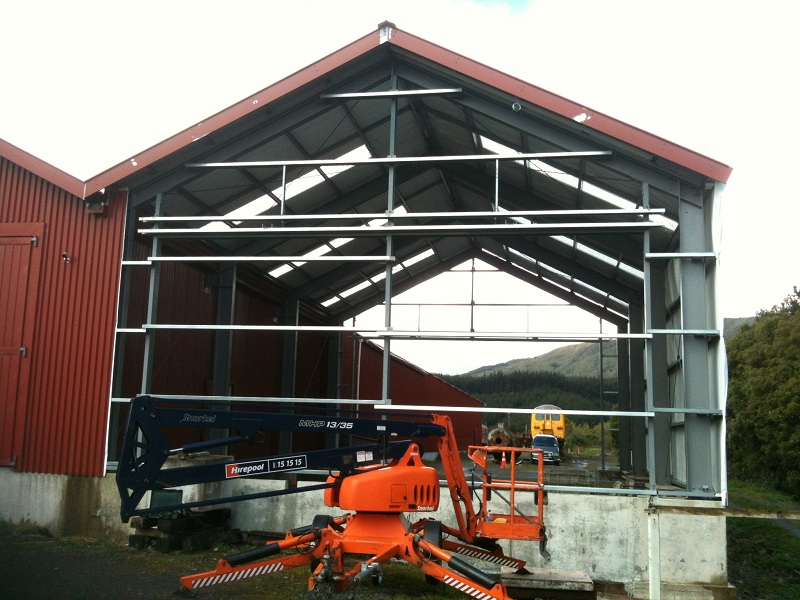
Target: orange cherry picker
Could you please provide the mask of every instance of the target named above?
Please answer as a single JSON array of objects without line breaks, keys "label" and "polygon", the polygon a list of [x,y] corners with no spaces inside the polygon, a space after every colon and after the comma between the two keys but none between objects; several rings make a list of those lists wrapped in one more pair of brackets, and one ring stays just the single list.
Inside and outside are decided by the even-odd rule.
[{"label": "orange cherry picker", "polygon": [[[465,556],[524,573],[525,561],[505,555],[497,539],[538,541],[545,557],[546,534],[543,519],[543,466],[539,450],[508,447],[469,446],[467,456],[480,471],[480,482],[466,477],[449,417],[440,415],[411,416],[408,420],[359,416],[304,415],[261,412],[246,406],[168,400],[150,396],[133,398],[117,473],[123,522],[129,517],[265,497],[324,489],[324,505],[346,511],[339,516],[317,515],[310,525],[288,531],[283,538],[219,560],[214,570],[181,578],[181,590],[192,590],[303,566],[311,568],[308,590],[341,592],[366,579],[380,584],[383,564],[395,557],[420,568],[430,583],[442,582],[476,599],[511,600],[501,580],[458,557]],[[306,431],[349,434],[354,438],[369,439],[367,444],[187,467],[163,468],[167,457],[263,439],[269,431]],[[321,484],[150,508],[138,508],[147,491],[199,483],[271,475],[307,469],[328,469],[327,480]],[[423,463],[419,446],[413,439],[435,436],[457,522],[451,527],[426,516],[415,520],[407,515],[437,511],[442,487],[437,470]],[[186,428],[212,428],[226,435],[171,448],[164,431]],[[522,481],[516,470],[519,453],[539,453],[537,479]],[[490,476],[487,458],[497,452],[508,453],[508,478]],[[487,504],[493,493],[503,500],[506,512],[489,512]],[[535,514],[523,514],[524,499],[533,499]],[[477,512],[473,506],[473,493],[480,501]]]}]

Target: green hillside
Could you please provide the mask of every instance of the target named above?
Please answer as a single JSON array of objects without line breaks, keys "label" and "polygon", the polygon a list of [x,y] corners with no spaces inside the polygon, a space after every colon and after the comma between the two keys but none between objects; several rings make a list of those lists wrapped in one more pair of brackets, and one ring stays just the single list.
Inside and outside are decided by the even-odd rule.
[{"label": "green hillside", "polygon": [[[590,377],[571,377],[551,371],[498,370],[477,375],[439,376],[450,383],[484,402],[488,407],[519,409],[529,409],[542,404],[554,404],[565,410],[607,410],[611,408],[608,398],[600,393],[600,379]],[[529,429],[530,414],[510,414],[505,420],[513,431],[523,432]],[[596,418],[575,416],[572,421],[593,425],[600,421]],[[497,415],[487,414],[486,425],[492,425],[498,420]]]},{"label": "green hillside", "polygon": [[[466,376],[478,376],[496,372],[531,371],[550,371],[570,377],[589,377],[600,378],[601,343],[581,343],[562,347],[538,357],[517,359],[499,364],[484,366],[464,374]],[[616,360],[617,354],[615,339],[602,343],[604,381],[615,381],[617,368]],[[756,317],[744,317],[742,318],[725,318],[724,323],[724,338],[729,339],[741,330],[743,326],[753,322]]]},{"label": "green hillside", "polygon": [[[535,358],[524,358],[493,365],[488,365],[464,374],[452,376],[442,374],[438,376],[482,401],[489,407],[504,408],[530,408],[543,404],[553,404],[567,410],[608,410],[613,408],[613,395],[608,393],[616,391],[617,354],[615,339],[602,343],[603,371],[602,386],[606,392],[601,394],[600,361],[600,343],[585,343],[569,345]],[[745,325],[754,322],[754,318],[726,319],[724,334],[728,340]],[[525,431],[528,415],[509,415],[506,419],[513,430]],[[598,424],[600,419],[589,417],[573,417],[571,422],[591,426]],[[492,425],[497,416],[488,416],[487,425]]]},{"label": "green hillside", "polygon": [[[496,372],[531,371],[548,371],[571,377],[599,377],[600,371],[600,343],[581,343],[562,347],[537,357],[517,359],[499,364],[481,367],[465,374],[469,376],[478,376]],[[604,372],[604,378],[616,378],[616,339],[603,343],[602,347]]]}]

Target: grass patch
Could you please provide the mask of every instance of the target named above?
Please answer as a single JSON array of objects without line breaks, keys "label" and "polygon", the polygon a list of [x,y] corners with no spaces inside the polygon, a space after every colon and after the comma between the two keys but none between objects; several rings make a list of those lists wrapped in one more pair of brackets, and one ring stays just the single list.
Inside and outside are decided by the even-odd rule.
[{"label": "grass patch", "polygon": [[[0,521],[0,596],[11,598],[67,598],[79,600],[104,600],[108,598],[135,598],[139,600],[163,600],[179,589],[181,576],[213,570],[219,557],[240,552],[253,546],[222,544],[214,549],[191,552],[176,551],[164,554],[152,547],[136,550],[119,541],[100,540],[78,537],[54,538],[45,529],[27,524],[12,524]],[[434,600],[467,597],[445,584],[428,585],[421,569],[400,561],[385,565],[382,584],[376,587],[369,578],[346,592],[332,595],[333,600],[364,599],[409,600]],[[310,569],[300,567],[271,574],[207,588],[196,593],[195,600],[307,600],[321,595],[306,593]]]},{"label": "grass patch", "polygon": [[29,537],[40,536],[47,538],[52,537],[50,533],[46,528],[24,521],[20,523],[12,524],[8,522],[0,520],[0,539],[5,538],[25,536]]},{"label": "grass patch", "polygon": [[[739,600],[794,600],[800,597],[800,538],[773,521],[765,519],[729,518],[727,522],[727,545],[729,581],[737,587]],[[787,495],[755,484],[733,481],[729,486],[731,504],[745,508],[772,510],[800,510],[800,504]]]},{"label": "grass patch", "polygon": [[800,597],[800,539],[772,522],[762,519],[731,518],[727,520],[728,556],[729,581],[738,588],[739,599],[757,599],[795,600]]},{"label": "grass patch", "polygon": [[729,482],[729,491],[730,501],[735,504],[748,508],[775,509],[796,511],[800,511],[800,503],[787,494],[775,490],[756,483],[738,481],[734,480]]}]

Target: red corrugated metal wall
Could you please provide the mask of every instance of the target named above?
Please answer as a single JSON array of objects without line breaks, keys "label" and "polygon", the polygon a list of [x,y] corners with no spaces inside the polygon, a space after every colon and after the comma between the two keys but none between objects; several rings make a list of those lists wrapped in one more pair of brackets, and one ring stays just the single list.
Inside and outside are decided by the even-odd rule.
[{"label": "red corrugated metal wall", "polygon": [[[157,332],[151,394],[210,395],[213,366],[214,330],[166,330]],[[231,384],[233,395],[248,396],[282,396],[283,355],[286,333],[265,331],[235,331],[232,336]],[[161,266],[156,322],[160,323],[213,324],[216,318],[217,287],[209,286],[211,271],[195,265],[177,262],[164,262]],[[296,385],[295,395],[313,397],[324,396],[327,382],[327,348],[325,335],[302,334],[298,337]],[[240,284],[236,293],[234,322],[238,325],[271,325],[278,314],[277,303]],[[141,392],[144,340],[140,334],[126,334],[122,391],[122,396],[129,397]],[[145,323],[149,285],[148,269],[137,267],[133,274],[126,327],[136,328]],[[145,260],[149,254],[149,247],[142,239],[135,243],[134,259]]]},{"label": "red corrugated metal wall", "polygon": [[127,197],[125,192],[111,192],[105,215],[88,214],[81,200],[10,162],[0,157],[0,223],[44,223],[44,234],[40,243],[42,255],[38,297],[28,299],[36,305],[33,337],[27,360],[31,360],[27,407],[21,452],[15,468],[20,471],[83,475],[100,475],[104,474],[105,444],[122,243]]},{"label": "red corrugated metal wall", "polygon": [[[190,394],[205,395],[210,393],[213,354],[214,332],[199,330],[161,330],[155,334],[155,354],[150,392],[164,394]],[[160,278],[156,323],[206,324],[214,322],[216,307],[216,289],[209,287],[206,270],[183,263],[164,262],[160,267]],[[144,344],[144,336],[140,334],[124,334],[124,365],[121,392],[122,397],[131,397],[141,392]],[[146,322],[149,287],[149,268],[136,266],[132,271],[126,327],[137,328]],[[146,260],[150,253],[150,245],[141,239],[134,243],[133,260]]]},{"label": "red corrugated metal wall", "polygon": [[[283,355],[283,332],[242,331],[235,334],[232,350],[231,378],[232,394],[240,396],[270,396],[277,397],[281,395],[281,379]],[[243,325],[261,325],[271,322],[277,314],[275,305],[247,288],[240,285],[237,289],[235,323]]]},{"label": "red corrugated metal wall", "polygon": [[[208,395],[212,393],[212,386],[215,332],[207,330],[167,330],[156,332],[151,394]],[[239,396],[283,397],[284,345],[289,333],[269,331],[235,331],[232,335],[231,362],[231,394]],[[204,266],[177,262],[163,262],[161,268],[156,323],[211,324],[215,322],[218,288],[214,286],[215,270]],[[305,397],[324,397],[328,378],[327,336],[305,333],[298,336],[296,358],[296,390],[287,394]],[[234,323],[238,325],[270,325],[280,316],[277,301],[240,282],[237,286]],[[130,397],[140,393],[143,364],[144,336],[134,333],[124,334],[124,353],[117,357],[123,361],[121,396]],[[137,328],[146,322],[149,287],[149,268],[133,267],[130,289],[126,327]],[[116,460],[127,413],[123,406],[111,426],[117,429],[117,446],[110,449],[110,460]],[[324,444],[324,437],[297,434],[294,439],[295,445],[314,450]],[[146,260],[150,253],[150,244],[142,237],[134,242],[134,260]],[[165,254],[175,250],[167,248]]]},{"label": "red corrugated metal wall", "polygon": [[[402,405],[420,404],[442,406],[441,413],[449,415],[451,419],[460,450],[466,450],[468,445],[481,443],[482,412],[447,412],[446,406],[465,406],[484,407],[483,403],[463,391],[403,360],[393,357],[390,368],[390,390],[389,394],[393,404]],[[351,387],[351,377],[353,382],[358,381],[358,396],[363,400],[381,398],[383,349],[364,340],[360,345],[356,339],[354,352],[352,346],[353,338],[346,336],[344,343],[342,366],[343,395],[355,397],[356,386]],[[434,450],[426,446],[424,450]]]}]

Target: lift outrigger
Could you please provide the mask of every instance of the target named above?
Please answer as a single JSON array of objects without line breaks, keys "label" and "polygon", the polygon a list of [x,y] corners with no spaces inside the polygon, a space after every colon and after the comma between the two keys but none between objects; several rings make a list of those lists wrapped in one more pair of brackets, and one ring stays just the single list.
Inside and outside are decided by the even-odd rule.
[{"label": "lift outrigger", "polygon": [[[341,516],[317,515],[309,525],[288,531],[283,539],[274,540],[256,548],[220,559],[214,570],[181,578],[181,590],[192,590],[303,566],[311,568],[308,591],[326,589],[339,593],[368,578],[378,584],[382,578],[382,565],[394,557],[418,566],[432,584],[441,581],[470,596],[484,600],[511,600],[503,582],[463,560],[459,555],[524,572],[525,561],[505,555],[497,539],[538,541],[545,557],[546,534],[543,518],[543,464],[540,450],[506,447],[469,446],[467,456],[481,471],[480,481],[467,482],[449,416],[440,415],[417,416],[415,420],[268,413],[231,405],[167,400],[151,396],[133,398],[117,474],[123,522],[134,516],[323,489],[325,506],[349,512]],[[187,467],[163,468],[168,456],[188,454],[265,437],[267,431],[305,431],[348,434],[371,439],[367,444]],[[330,473],[322,484],[150,508],[138,508],[146,492],[179,486],[307,469],[327,469]],[[437,470],[423,463],[418,438],[436,437],[457,525],[451,527],[429,517],[414,521],[406,515],[438,510],[441,487]],[[224,436],[169,448],[163,428],[211,428],[228,433]],[[525,482],[517,477],[516,464],[521,453],[538,453],[537,479]],[[487,458],[497,451],[509,454],[509,478],[490,477]],[[505,501],[508,512],[489,514],[488,502],[493,492]],[[536,514],[527,515],[520,509],[520,497],[533,498]],[[471,495],[479,485],[481,490],[477,512]],[[351,558],[364,556],[351,567]]]}]

